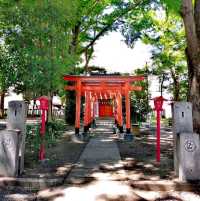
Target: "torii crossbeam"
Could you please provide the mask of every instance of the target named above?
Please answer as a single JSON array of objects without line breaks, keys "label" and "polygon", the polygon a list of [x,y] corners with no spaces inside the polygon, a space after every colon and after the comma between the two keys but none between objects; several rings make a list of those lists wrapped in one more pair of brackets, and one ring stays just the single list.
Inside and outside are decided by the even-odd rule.
[{"label": "torii crossbeam", "polygon": [[79,135],[80,125],[81,98],[81,95],[85,97],[84,125],[84,132],[87,132],[95,116],[96,107],[95,103],[101,100],[110,100],[112,103],[113,111],[113,115],[117,124],[119,128],[120,132],[123,132],[123,125],[122,102],[122,97],[125,97],[126,113],[126,132],[129,133],[131,132],[130,106],[130,91],[141,91],[143,87],[139,86],[133,86],[132,83],[138,81],[144,80],[144,76],[129,76],[111,75],[85,76],[65,75],[64,80],[72,82],[73,85],[67,86],[66,85],[65,90],[72,90],[76,91],[76,110],[75,129],[75,133]]}]

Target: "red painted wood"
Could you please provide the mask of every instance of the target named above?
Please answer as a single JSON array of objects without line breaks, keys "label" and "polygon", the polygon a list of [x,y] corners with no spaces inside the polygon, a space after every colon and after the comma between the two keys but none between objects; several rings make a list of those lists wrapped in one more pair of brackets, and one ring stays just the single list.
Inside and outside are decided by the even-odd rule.
[{"label": "red painted wood", "polygon": [[64,78],[64,80],[71,81],[76,81],[81,80],[83,82],[89,82],[93,81],[97,83],[100,82],[106,82],[104,83],[108,82],[112,83],[121,82],[130,81],[128,82],[141,81],[145,79],[145,77],[143,76],[119,76],[121,75],[117,76],[81,76],[69,75],[65,75]]},{"label": "red painted wood", "polygon": [[117,102],[118,108],[117,106],[118,110],[117,112],[118,116],[118,120],[119,126],[123,126],[123,121],[122,106],[122,97],[120,93],[117,98]]},{"label": "red painted wood", "polygon": [[39,160],[44,160],[45,158],[45,145],[43,144],[40,145],[39,156]]},{"label": "red painted wood", "polygon": [[157,125],[156,140],[156,161],[159,162],[160,162],[160,110],[156,110],[157,116]]},{"label": "red painted wood", "polygon": [[[122,92],[126,90],[126,88],[123,86],[106,86],[108,85],[103,86],[99,85],[100,86],[93,86],[89,85],[91,86],[82,86],[82,91],[81,89],[82,94],[83,94],[87,91],[97,92],[95,91],[101,92],[106,95],[107,94],[111,94],[109,93],[116,92],[114,93],[121,91],[122,91]],[[142,89],[142,87],[140,86],[130,86],[128,89],[130,91],[141,91]],[[75,90],[77,91],[78,89],[74,86],[65,86],[65,90],[67,90],[71,91]]]},{"label": "red painted wood", "polygon": [[90,117],[89,118],[90,113],[89,115],[90,110],[89,112],[90,108],[89,109],[90,105],[90,99],[88,91],[85,95],[85,103],[84,118],[84,126],[88,126]]},{"label": "red painted wood", "polygon": [[129,129],[131,128],[130,112],[130,104],[129,89],[129,84],[127,81],[126,86],[125,96],[126,110],[126,128]]},{"label": "red painted wood", "polygon": [[113,107],[109,102],[109,101],[104,100],[101,102],[99,102],[99,116],[102,117],[112,117],[113,115]]},{"label": "red painted wood", "polygon": [[77,89],[76,94],[76,111],[75,128],[80,128],[80,117],[81,103],[81,83],[79,80],[76,84]]}]

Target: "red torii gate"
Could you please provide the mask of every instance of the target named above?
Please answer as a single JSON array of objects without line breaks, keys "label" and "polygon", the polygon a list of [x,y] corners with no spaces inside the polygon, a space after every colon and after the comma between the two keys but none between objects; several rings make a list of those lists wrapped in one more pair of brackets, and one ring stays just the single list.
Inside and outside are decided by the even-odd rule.
[{"label": "red torii gate", "polygon": [[114,116],[120,131],[123,132],[123,125],[122,102],[122,97],[125,96],[126,112],[126,132],[129,133],[131,132],[130,106],[130,91],[141,91],[143,87],[139,86],[133,86],[132,83],[138,81],[144,80],[144,76],[129,76],[111,75],[85,76],[65,75],[64,80],[68,81],[73,82],[73,86],[66,86],[65,89],[66,90],[76,91],[76,112],[75,129],[75,133],[79,135],[80,126],[80,122],[81,100],[81,96],[85,97],[84,125],[84,132],[87,132],[90,126],[94,119],[94,105],[95,101],[101,100],[103,99],[108,100],[112,100],[114,103],[113,111],[115,108]]}]

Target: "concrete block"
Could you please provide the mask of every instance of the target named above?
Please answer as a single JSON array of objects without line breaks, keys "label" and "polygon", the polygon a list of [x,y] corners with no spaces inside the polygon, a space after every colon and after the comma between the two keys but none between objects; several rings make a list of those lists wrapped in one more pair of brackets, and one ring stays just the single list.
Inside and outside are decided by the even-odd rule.
[{"label": "concrete block", "polygon": [[175,173],[178,177],[179,173],[179,169],[180,145],[180,137],[181,133],[187,132],[189,133],[193,133],[192,111],[192,104],[188,102],[175,102],[172,106],[172,117],[173,123],[172,121],[173,127],[173,133],[174,151],[174,165]]},{"label": "concrete block", "polygon": [[179,134],[184,132],[193,133],[193,129],[192,114],[192,104],[189,102],[175,102],[173,106],[173,130],[174,134]]},{"label": "concrete block", "polygon": [[7,124],[7,128],[13,130],[13,129],[17,129],[21,131],[20,140],[19,150],[20,164],[19,163],[20,175],[24,170],[24,156],[25,146],[26,128],[26,121],[27,111],[27,107],[24,101],[10,101],[8,104],[8,111]]},{"label": "concrete block", "polygon": [[18,172],[19,153],[19,145],[20,131],[14,130],[2,130],[4,131],[0,131],[0,176],[14,177],[17,176]]},{"label": "concrete block", "polygon": [[180,136],[180,149],[179,154],[180,152],[179,161],[179,179],[182,181],[194,181],[200,180],[200,137],[198,134],[192,133],[181,133]]}]

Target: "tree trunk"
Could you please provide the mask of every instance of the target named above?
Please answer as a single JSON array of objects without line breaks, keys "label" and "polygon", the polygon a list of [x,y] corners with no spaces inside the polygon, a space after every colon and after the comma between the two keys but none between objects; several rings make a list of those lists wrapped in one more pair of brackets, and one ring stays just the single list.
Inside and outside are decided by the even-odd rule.
[{"label": "tree trunk", "polygon": [[187,43],[187,48],[186,53],[188,62],[189,84],[189,101],[192,103],[193,107],[193,120],[194,132],[200,133],[200,63],[199,40],[198,35],[200,38],[199,33],[200,27],[200,18],[198,12],[200,0],[196,0],[195,6],[195,10],[193,7],[192,0],[182,0],[182,3],[181,12],[185,27]]},{"label": "tree trunk", "polygon": [[33,102],[33,108],[32,113],[32,117],[35,117],[36,112],[35,111],[37,108],[36,99],[34,99]]},{"label": "tree trunk", "polygon": [[53,119],[52,111],[53,109],[53,104],[52,99],[53,101],[53,96],[49,91],[48,96],[49,101],[48,114],[48,122],[51,122]]},{"label": "tree trunk", "polygon": [[162,97],[163,94],[163,85],[165,80],[165,76],[164,73],[160,79],[160,91]]},{"label": "tree trunk", "polygon": [[173,90],[174,101],[179,101],[180,99],[180,85],[179,81],[175,80],[174,83],[174,92]]},{"label": "tree trunk", "polygon": [[176,74],[174,70],[172,68],[170,69],[172,80],[173,78],[173,100],[175,101],[179,101],[180,99],[180,93],[179,95],[180,91],[180,83],[179,78]]},{"label": "tree trunk", "polygon": [[5,95],[5,91],[2,91],[0,94],[0,118],[4,118],[4,105]]},{"label": "tree trunk", "polygon": [[87,75],[88,72],[88,66],[91,59],[94,51],[93,47],[92,45],[91,49],[86,49],[85,54],[85,61],[84,70]]}]

